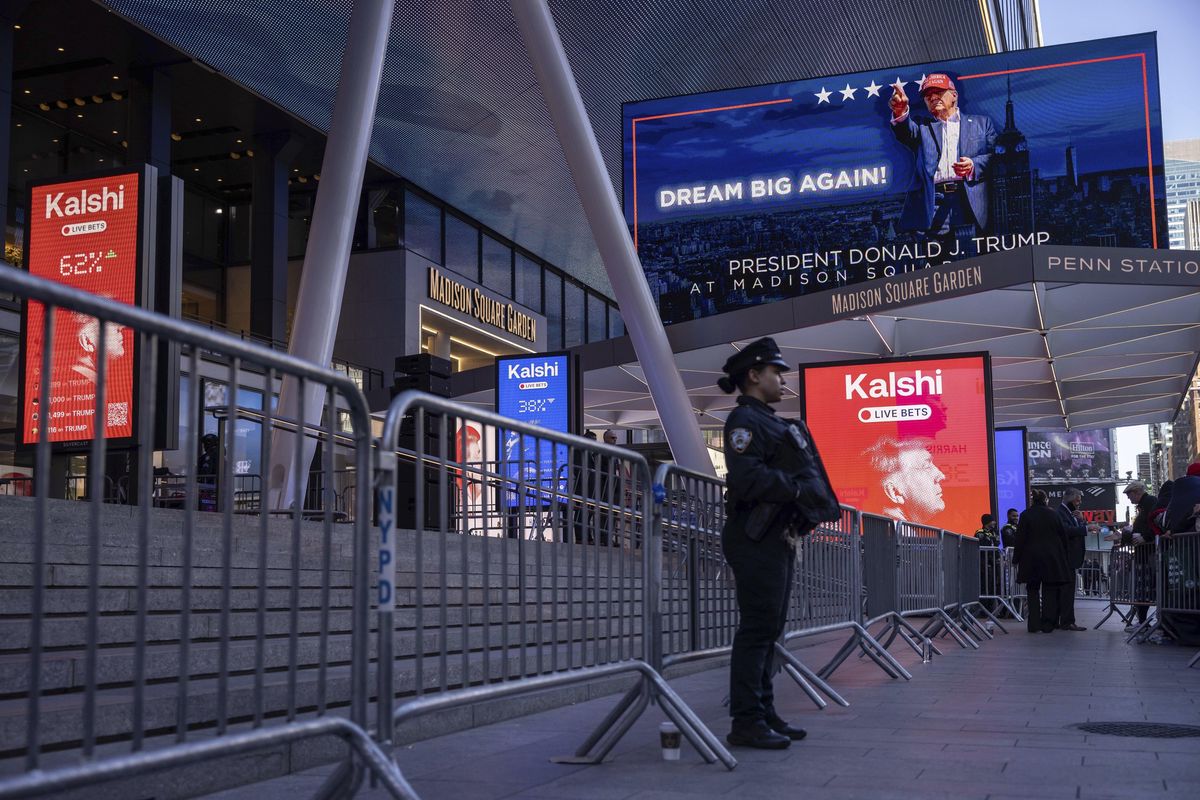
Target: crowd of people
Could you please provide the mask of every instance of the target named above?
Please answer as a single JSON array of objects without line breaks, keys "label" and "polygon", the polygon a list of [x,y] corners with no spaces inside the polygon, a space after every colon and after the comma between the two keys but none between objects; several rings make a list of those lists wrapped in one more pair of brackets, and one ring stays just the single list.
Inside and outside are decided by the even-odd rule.
[{"label": "crowd of people", "polygon": [[[999,532],[991,515],[983,515],[981,529],[975,533],[982,545],[1012,547],[1017,582],[1026,584],[1028,605],[1027,622],[1029,632],[1086,631],[1076,623],[1074,606],[1078,574],[1086,594],[1101,593],[1105,585],[1118,582],[1132,602],[1133,617],[1125,630],[1132,633],[1145,623],[1155,602],[1158,567],[1155,546],[1158,538],[1200,530],[1200,461],[1190,465],[1184,476],[1164,482],[1155,496],[1141,480],[1129,483],[1123,491],[1137,510],[1132,523],[1110,531],[1104,538],[1113,545],[1107,572],[1100,558],[1086,558],[1086,535],[1100,531],[1096,524],[1086,522],[1079,508],[1083,493],[1077,489],[1068,489],[1059,505],[1051,509],[1047,493],[1039,489],[1032,490],[1030,507],[1018,514],[1015,509],[1008,509],[1009,523]],[[1174,614],[1168,610],[1158,614],[1164,638],[1188,645],[1200,644],[1200,625],[1194,615]]]}]

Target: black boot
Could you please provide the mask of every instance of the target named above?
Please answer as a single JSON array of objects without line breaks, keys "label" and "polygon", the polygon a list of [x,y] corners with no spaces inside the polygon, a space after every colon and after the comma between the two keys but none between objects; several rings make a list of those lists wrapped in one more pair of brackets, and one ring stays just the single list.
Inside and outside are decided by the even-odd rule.
[{"label": "black boot", "polygon": [[790,740],[795,741],[803,740],[806,736],[806,730],[793,726],[776,715],[766,717],[766,722],[770,729],[776,733],[786,737]]},{"label": "black boot", "polygon": [[789,738],[774,731],[762,720],[756,720],[749,722],[740,722],[735,719],[731,731],[725,739],[730,745],[775,750],[787,748],[790,744]]}]

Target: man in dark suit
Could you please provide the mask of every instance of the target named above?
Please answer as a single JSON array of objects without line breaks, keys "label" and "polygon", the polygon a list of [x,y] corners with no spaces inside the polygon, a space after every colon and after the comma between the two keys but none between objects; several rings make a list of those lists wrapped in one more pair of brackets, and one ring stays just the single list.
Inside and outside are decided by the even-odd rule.
[{"label": "man in dark suit", "polygon": [[1017,582],[1026,584],[1028,605],[1027,618],[1028,631],[1050,633],[1055,630],[1059,619],[1059,601],[1063,595],[1060,587],[1067,586],[1073,590],[1073,574],[1068,566],[1065,546],[1066,534],[1059,514],[1047,506],[1048,498],[1043,490],[1033,489],[1031,506],[1019,515],[1013,559],[1017,568]]},{"label": "man in dark suit", "polygon": [[1088,531],[1088,526],[1078,509],[1082,499],[1082,490],[1073,487],[1067,489],[1057,510],[1058,515],[1066,535],[1066,550],[1068,565],[1071,571],[1071,581],[1063,585],[1059,605],[1059,629],[1084,632],[1085,627],[1076,625],[1075,607],[1076,572],[1082,568],[1085,555],[1085,542]]},{"label": "man in dark suit", "polygon": [[934,72],[920,82],[920,94],[932,117],[915,117],[910,112],[909,101],[902,84],[896,83],[889,104],[892,113],[891,128],[898,141],[914,153],[916,160],[913,181],[901,214],[899,228],[943,243],[944,255],[955,255],[954,240],[981,234],[987,228],[988,216],[987,180],[989,163],[997,134],[992,120],[988,116],[963,114],[959,109],[956,87],[948,75]]}]

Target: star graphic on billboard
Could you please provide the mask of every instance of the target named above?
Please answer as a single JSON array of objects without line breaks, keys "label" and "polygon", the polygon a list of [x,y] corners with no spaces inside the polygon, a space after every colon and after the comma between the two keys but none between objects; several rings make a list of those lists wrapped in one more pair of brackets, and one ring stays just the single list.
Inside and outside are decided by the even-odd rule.
[{"label": "star graphic on billboard", "polygon": [[818,99],[818,105],[822,103],[828,103],[832,92],[826,90],[825,87],[822,87],[820,92],[814,94]]},{"label": "star graphic on billboard", "polygon": [[896,81],[889,86],[902,90],[907,83],[907,82],[900,79],[900,77],[897,77]]},{"label": "star graphic on billboard", "polygon": [[846,86],[843,90],[839,90],[842,96],[842,100],[853,100],[857,88],[851,88],[847,82]]},{"label": "star graphic on billboard", "polygon": [[882,87],[878,85],[872,80],[870,84],[864,87],[867,92],[867,97],[879,97],[879,92]]}]

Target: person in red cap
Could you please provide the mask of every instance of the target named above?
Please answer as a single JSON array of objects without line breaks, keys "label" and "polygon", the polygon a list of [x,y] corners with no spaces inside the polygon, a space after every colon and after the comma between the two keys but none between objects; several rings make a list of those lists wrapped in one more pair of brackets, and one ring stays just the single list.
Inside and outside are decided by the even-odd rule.
[{"label": "person in red cap", "polygon": [[942,243],[944,256],[961,254],[955,246],[958,240],[981,234],[988,225],[987,177],[989,161],[994,149],[996,128],[988,116],[962,113],[958,106],[958,93],[950,76],[944,73],[931,73],[920,82],[919,92],[931,117],[917,116],[910,112],[910,103],[902,83],[896,83],[889,102],[892,130],[898,141],[914,153],[916,160],[912,183],[901,214],[899,228]]}]

